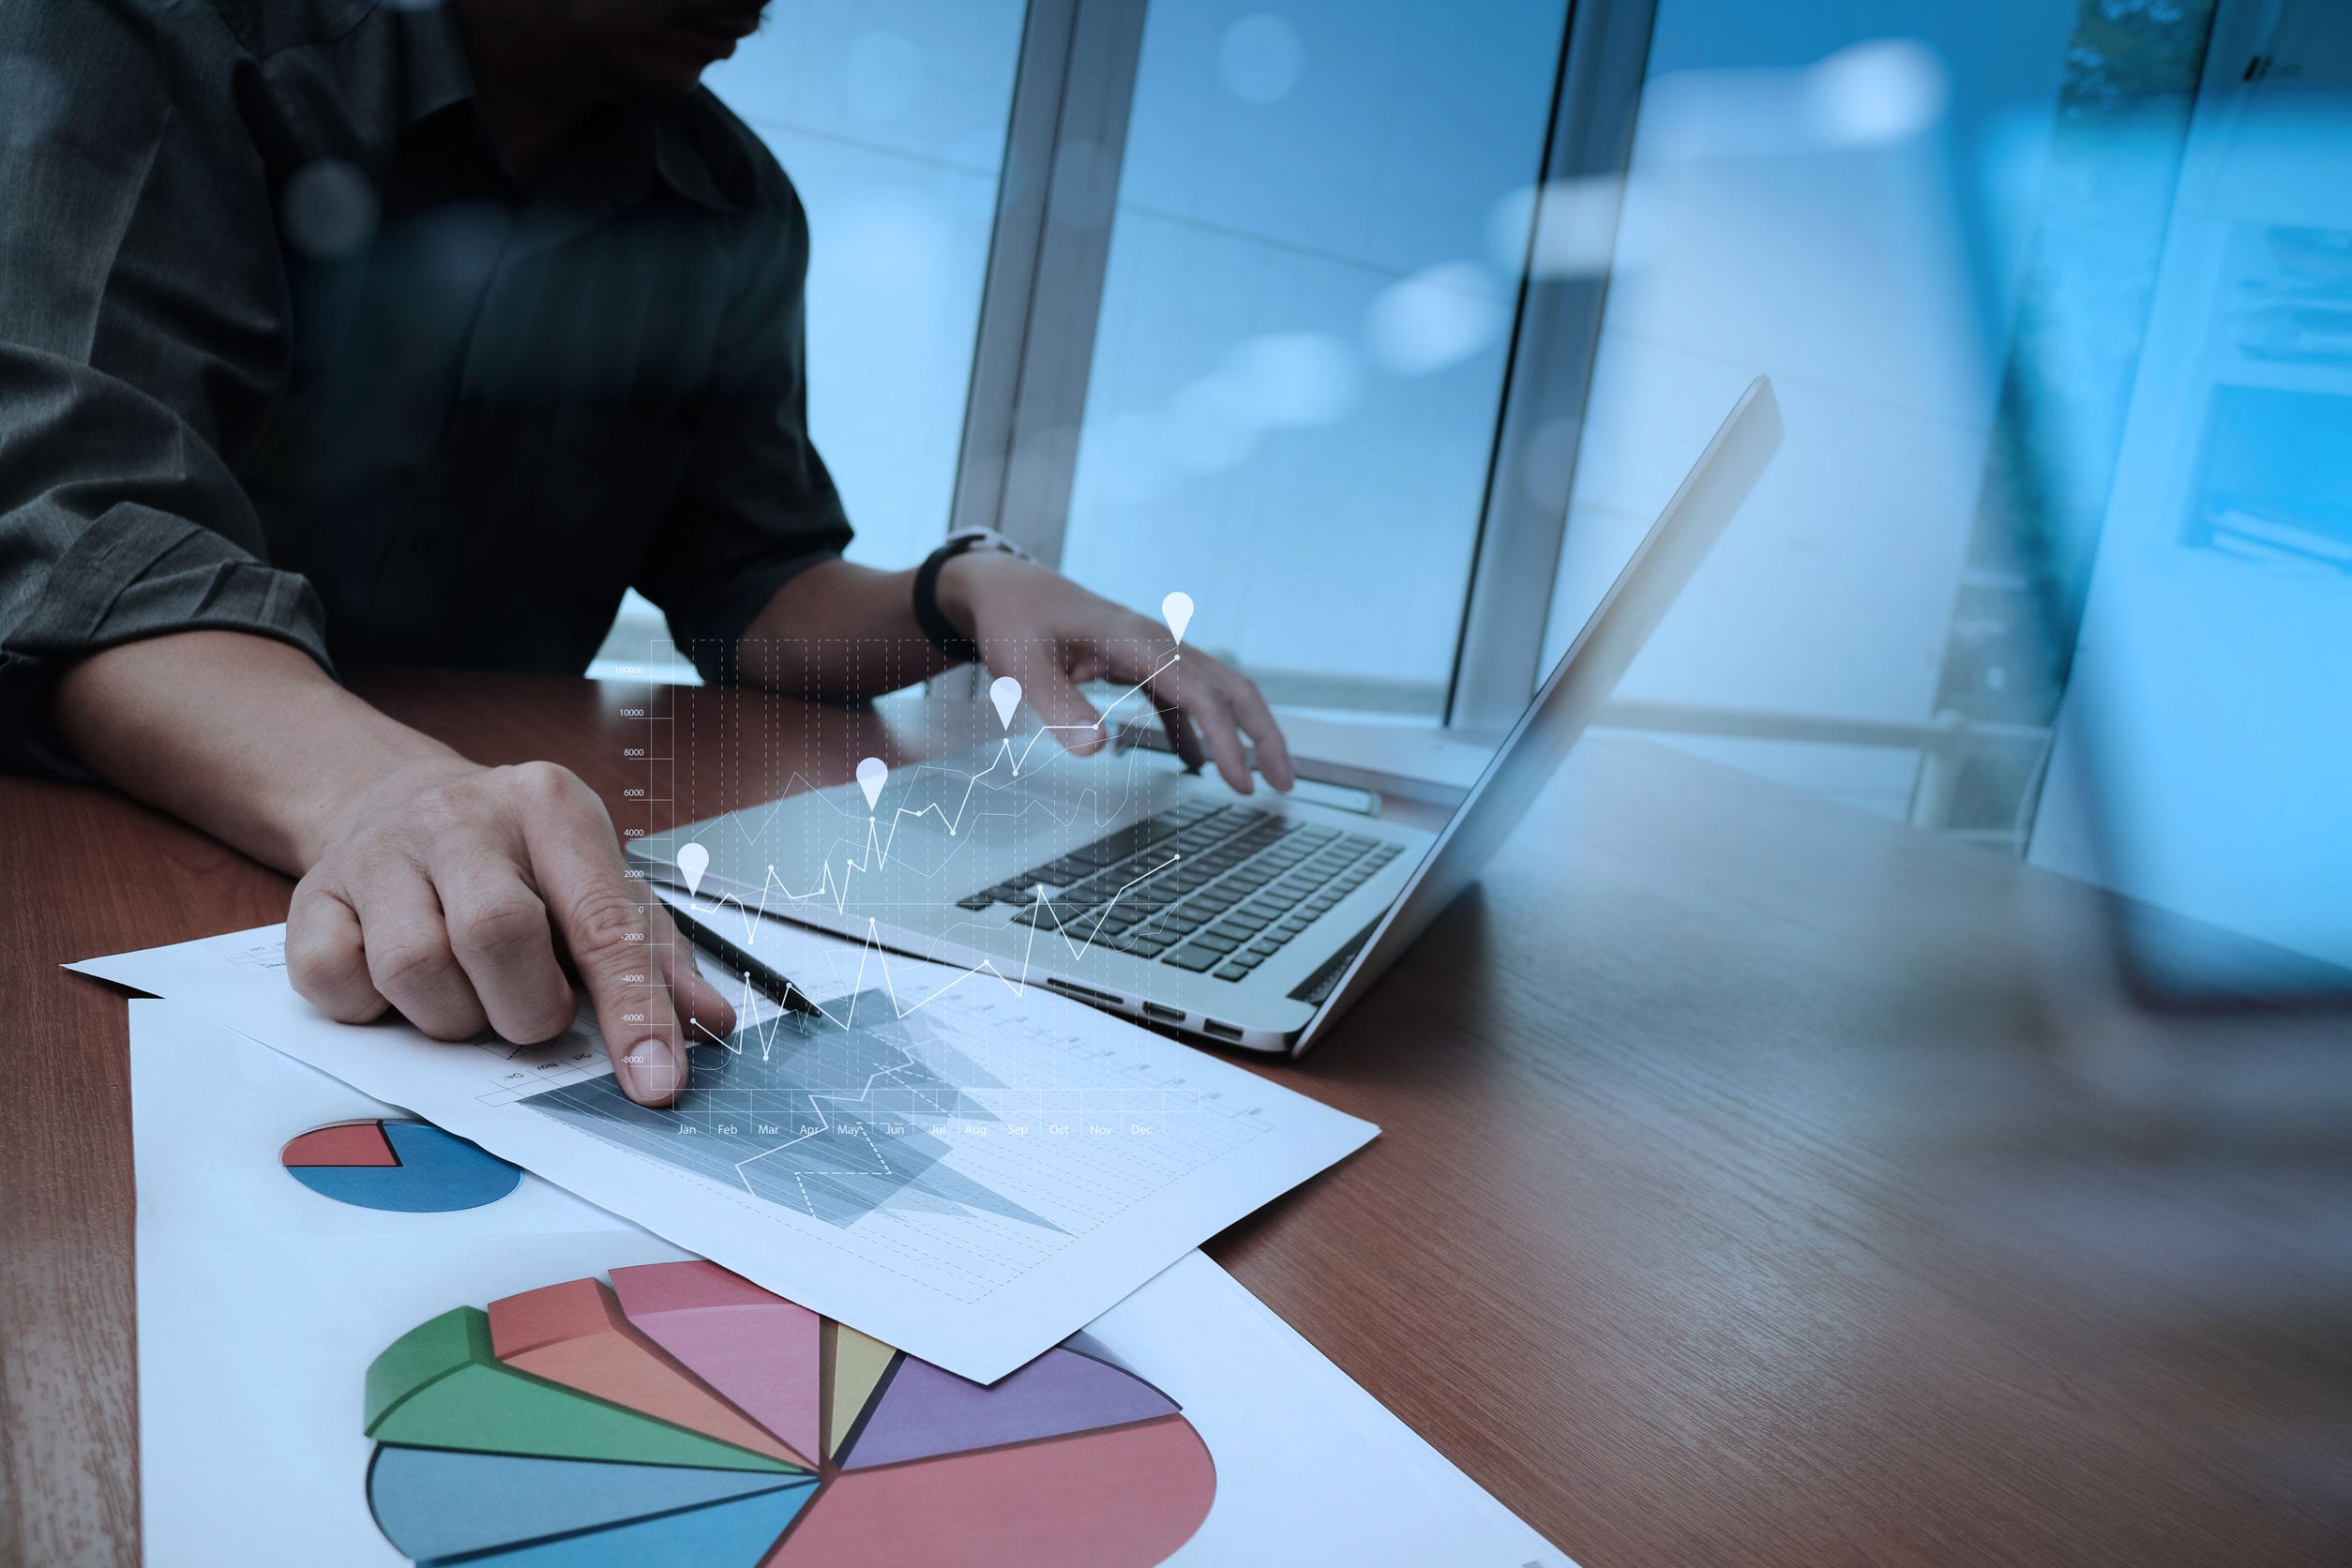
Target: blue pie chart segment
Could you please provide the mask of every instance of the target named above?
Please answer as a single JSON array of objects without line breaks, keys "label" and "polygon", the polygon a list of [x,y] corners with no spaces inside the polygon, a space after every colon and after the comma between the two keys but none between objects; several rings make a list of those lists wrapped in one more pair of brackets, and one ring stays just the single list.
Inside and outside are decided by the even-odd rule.
[{"label": "blue pie chart segment", "polygon": [[280,1153],[281,1162],[289,1174],[317,1194],[340,1202],[384,1211],[417,1213],[451,1212],[482,1206],[510,1194],[520,1183],[520,1168],[429,1123],[403,1120],[339,1124],[311,1131],[291,1141]]}]

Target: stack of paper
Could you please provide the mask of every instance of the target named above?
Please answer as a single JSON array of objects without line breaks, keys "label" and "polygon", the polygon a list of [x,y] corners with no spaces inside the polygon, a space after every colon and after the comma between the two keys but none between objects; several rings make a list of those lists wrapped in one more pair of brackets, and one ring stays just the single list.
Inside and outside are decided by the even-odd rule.
[{"label": "stack of paper", "polygon": [[1199,1253],[1189,1253],[1047,1354],[987,1387],[775,1294],[488,1155],[438,1148],[397,1109],[178,1005],[131,1003],[143,1523],[147,1560],[161,1564],[393,1564],[460,1558],[481,1568],[815,1568],[864,1563],[1019,1565],[1449,1564],[1570,1568],[1569,1561],[1468,1481]]}]

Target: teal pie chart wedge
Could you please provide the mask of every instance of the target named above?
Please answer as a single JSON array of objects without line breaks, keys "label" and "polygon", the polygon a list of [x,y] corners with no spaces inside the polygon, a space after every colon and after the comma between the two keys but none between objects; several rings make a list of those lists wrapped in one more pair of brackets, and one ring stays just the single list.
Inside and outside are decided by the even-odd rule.
[{"label": "teal pie chart wedge", "polygon": [[314,1193],[344,1204],[390,1212],[440,1213],[477,1208],[507,1196],[520,1184],[520,1168],[427,1123],[397,1120],[369,1120],[335,1123],[310,1130],[289,1141],[280,1152],[280,1163],[289,1174]]}]

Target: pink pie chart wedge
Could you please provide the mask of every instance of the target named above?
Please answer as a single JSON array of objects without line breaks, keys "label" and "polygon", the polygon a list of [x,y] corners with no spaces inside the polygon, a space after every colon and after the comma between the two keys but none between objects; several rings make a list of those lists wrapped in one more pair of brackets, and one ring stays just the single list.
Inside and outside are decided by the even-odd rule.
[{"label": "pink pie chart wedge", "polygon": [[822,1320],[817,1315],[709,1261],[699,1260],[615,1268],[611,1274],[614,1295],[629,1323],[797,1454],[814,1459],[821,1454],[822,1374],[820,1349]]}]

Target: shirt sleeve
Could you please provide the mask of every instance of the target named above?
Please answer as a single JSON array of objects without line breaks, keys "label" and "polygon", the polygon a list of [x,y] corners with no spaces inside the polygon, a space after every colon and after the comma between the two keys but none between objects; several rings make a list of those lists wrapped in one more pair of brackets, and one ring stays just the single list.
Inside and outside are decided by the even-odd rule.
[{"label": "shirt sleeve", "polygon": [[732,242],[742,284],[734,291],[682,485],[634,584],[666,614],[673,638],[706,680],[720,684],[735,678],[735,645],[777,588],[812,565],[839,556],[852,535],[835,486],[807,430],[804,286],[809,248],[805,216],[779,171],[773,170],[778,196],[747,211]]},{"label": "shirt sleeve", "polygon": [[194,628],[234,629],[287,641],[328,667],[321,606],[306,579],[268,565],[260,520],[235,475],[282,390],[287,296],[264,161],[234,106],[236,43],[208,7],[80,0],[69,6],[0,5],[0,763],[76,772],[47,724],[48,699],[58,671],[83,656],[136,639]]}]

